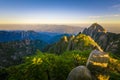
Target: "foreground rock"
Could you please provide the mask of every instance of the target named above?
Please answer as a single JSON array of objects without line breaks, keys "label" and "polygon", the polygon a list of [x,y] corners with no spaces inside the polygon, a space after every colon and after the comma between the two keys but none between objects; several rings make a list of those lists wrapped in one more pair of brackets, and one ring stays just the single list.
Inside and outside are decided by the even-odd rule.
[{"label": "foreground rock", "polygon": [[102,51],[100,51],[96,49],[92,51],[89,56],[88,60],[86,64],[86,68],[85,66],[79,66],[73,69],[69,74],[67,80],[109,80],[108,69],[107,68],[109,59],[109,55],[106,53]]},{"label": "foreground rock", "polygon": [[88,60],[86,64],[86,66],[93,65],[104,67],[107,67],[109,59],[108,60],[109,57],[107,53],[97,50],[93,50],[90,54]]},{"label": "foreground rock", "polygon": [[90,54],[88,60],[86,64],[87,68],[91,71],[91,73],[94,78],[94,79],[99,80],[109,80],[108,70],[107,66],[108,68],[109,57],[108,53],[106,53],[102,51],[97,50],[93,50]]},{"label": "foreground rock", "polygon": [[92,80],[92,77],[90,71],[86,68],[88,67],[83,66],[79,66],[75,68],[69,73],[67,80]]}]

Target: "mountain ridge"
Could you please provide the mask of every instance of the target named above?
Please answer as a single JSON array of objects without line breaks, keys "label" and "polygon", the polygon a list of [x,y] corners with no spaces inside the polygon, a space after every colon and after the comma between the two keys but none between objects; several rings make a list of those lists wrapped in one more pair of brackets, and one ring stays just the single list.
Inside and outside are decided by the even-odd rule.
[{"label": "mountain ridge", "polygon": [[60,40],[54,44],[49,47],[48,50],[50,52],[59,54],[65,51],[78,50],[84,51],[85,50],[90,50],[97,49],[101,51],[103,51],[99,46],[91,37],[80,33],[81,34],[79,34],[75,36],[74,35],[69,37],[65,36],[62,38],[60,39],[62,40]]}]

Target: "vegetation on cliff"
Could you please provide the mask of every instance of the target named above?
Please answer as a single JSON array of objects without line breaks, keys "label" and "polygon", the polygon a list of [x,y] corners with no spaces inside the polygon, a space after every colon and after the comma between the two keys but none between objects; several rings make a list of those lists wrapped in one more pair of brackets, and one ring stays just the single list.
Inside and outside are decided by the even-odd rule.
[{"label": "vegetation on cliff", "polygon": [[50,49],[49,47],[48,52],[56,53],[59,54],[64,52],[64,51],[79,50],[83,51],[86,50],[93,50],[95,48],[99,49],[97,50],[102,50],[96,42],[89,36],[87,36],[83,34],[79,34],[75,36],[74,35],[69,37],[65,36],[59,41],[56,43],[50,46]]},{"label": "vegetation on cliff", "polygon": [[[1,69],[0,74],[1,80],[66,80],[67,77],[70,71],[74,68],[80,65],[86,65],[87,60],[89,55],[91,51],[90,50],[82,51],[78,50],[75,50],[71,51],[67,51],[63,53],[60,55],[48,53],[43,53],[39,51],[38,50],[34,56],[29,56],[24,58],[25,62],[22,64],[15,66],[10,67],[5,69]],[[119,80],[120,74],[120,68],[119,70],[120,64],[120,58],[118,58],[114,55],[111,55],[110,53],[110,62],[109,60],[108,68],[110,80]],[[100,72],[102,71],[94,68],[94,71],[98,71],[93,73],[95,74],[98,73],[102,73]],[[101,76],[100,76],[101,78],[103,77]]]}]

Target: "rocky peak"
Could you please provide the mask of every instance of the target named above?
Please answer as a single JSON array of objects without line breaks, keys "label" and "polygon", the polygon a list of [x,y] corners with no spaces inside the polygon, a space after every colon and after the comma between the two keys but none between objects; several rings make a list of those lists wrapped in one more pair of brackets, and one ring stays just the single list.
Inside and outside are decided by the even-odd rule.
[{"label": "rocky peak", "polygon": [[94,42],[97,42],[104,51],[108,51],[114,53],[119,53],[120,47],[119,48],[120,40],[120,34],[116,34],[114,33],[108,32],[100,25],[96,23],[92,24],[89,28],[84,29],[84,31],[82,33],[87,35],[91,37],[96,41]]},{"label": "rocky peak", "polygon": [[[86,34],[91,34],[99,32],[101,32],[106,33],[107,31],[100,25],[96,23],[94,23],[88,28],[87,28],[82,32]],[[93,35],[91,35],[91,36],[92,36]]]},{"label": "rocky peak", "polygon": [[88,28],[83,31],[83,35],[84,34],[91,36],[101,47],[105,50],[107,46],[107,41],[108,39],[106,31],[107,32],[101,25],[100,25],[96,23],[93,24]]},{"label": "rocky peak", "polygon": [[87,29],[92,30],[99,32],[106,32],[106,30],[100,25],[96,23],[94,23]]}]

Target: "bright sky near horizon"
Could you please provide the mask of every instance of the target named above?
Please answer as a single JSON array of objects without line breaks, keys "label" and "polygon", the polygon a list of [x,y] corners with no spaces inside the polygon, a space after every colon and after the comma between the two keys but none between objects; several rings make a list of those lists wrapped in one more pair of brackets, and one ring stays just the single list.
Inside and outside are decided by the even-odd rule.
[{"label": "bright sky near horizon", "polygon": [[119,24],[120,22],[120,0],[0,0],[0,24],[74,24],[89,23],[93,23],[95,22],[107,24]]}]

